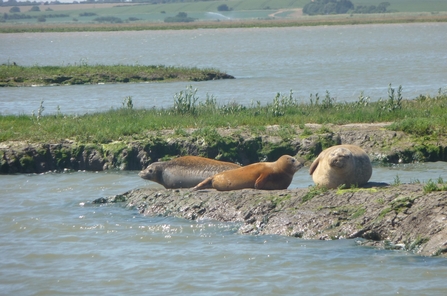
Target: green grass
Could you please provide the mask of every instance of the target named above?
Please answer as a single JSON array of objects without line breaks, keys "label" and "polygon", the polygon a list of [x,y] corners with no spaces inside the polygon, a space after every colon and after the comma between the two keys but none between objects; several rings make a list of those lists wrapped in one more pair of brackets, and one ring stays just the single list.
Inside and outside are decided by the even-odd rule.
[{"label": "green grass", "polygon": [[[283,137],[294,137],[288,126],[302,126],[307,123],[332,124],[395,122],[390,128],[418,136],[422,128],[426,131],[424,139],[437,139],[447,135],[447,94],[441,92],[433,97],[425,96],[410,100],[402,100],[398,108],[390,108],[390,101],[396,102],[395,98],[371,102],[362,95],[358,101],[350,103],[342,102],[338,103],[327,93],[325,99],[313,94],[308,103],[302,103],[295,99],[292,92],[288,94],[279,94],[273,98],[273,102],[265,105],[259,103],[248,106],[233,103],[219,105],[213,95],[208,95],[205,101],[198,100],[192,86],[175,94],[172,107],[163,109],[134,109],[131,96],[124,98],[122,108],[82,116],[64,115],[60,111],[56,114],[45,114],[45,105],[43,100],[41,107],[37,106],[33,115],[0,115],[0,141],[23,140],[34,142],[59,141],[63,139],[71,139],[82,142],[107,143],[121,138],[136,139],[145,139],[149,131],[160,131],[166,129],[172,129],[184,134],[185,128],[211,129],[225,127],[237,129],[243,126],[250,127],[254,132],[270,125],[282,125],[281,133]],[[410,120],[414,121],[413,125],[405,124]],[[419,121],[424,123],[421,128]]]},{"label": "green grass", "polygon": [[390,126],[390,129],[394,130],[398,130],[424,137],[440,137],[445,135],[447,131],[446,129],[447,117],[447,105],[445,101],[447,94],[443,93],[440,88],[437,95],[433,97],[429,96],[421,95],[414,100],[402,102],[402,109],[408,110],[413,108],[414,112],[413,114],[409,114],[397,121]]},{"label": "green grass", "polygon": [[24,86],[39,85],[62,84],[84,84],[115,83],[165,81],[181,80],[184,81],[199,81],[229,77],[215,69],[205,69],[182,67],[175,67],[156,65],[152,66],[134,65],[88,65],[82,61],[78,64],[62,66],[20,66],[8,64],[0,65],[0,86]]},{"label": "green grass", "polygon": [[432,180],[431,179],[427,181],[423,188],[424,193],[428,193],[436,191],[447,191],[447,185],[442,178],[440,176],[436,182]]}]

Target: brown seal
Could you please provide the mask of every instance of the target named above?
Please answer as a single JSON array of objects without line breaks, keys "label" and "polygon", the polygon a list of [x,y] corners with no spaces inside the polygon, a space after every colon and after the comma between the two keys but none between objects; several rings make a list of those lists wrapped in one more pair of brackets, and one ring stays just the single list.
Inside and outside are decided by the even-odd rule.
[{"label": "brown seal", "polygon": [[144,179],[153,181],[158,183],[169,189],[176,188],[190,188],[195,186],[206,178],[227,170],[238,168],[241,167],[237,164],[196,156],[182,156],[169,161],[159,162],[155,162],[151,164],[144,170],[139,173],[139,176]]},{"label": "brown seal", "polygon": [[303,159],[298,160],[291,156],[287,155],[283,155],[276,162],[260,162],[236,169],[226,171],[215,175],[206,179],[193,188],[193,190],[197,190],[209,188],[213,188],[220,191],[239,190],[237,189],[251,188],[269,190],[287,189],[291,182],[296,171],[297,171],[305,164]]},{"label": "brown seal", "polygon": [[372,168],[370,160],[368,156],[364,150],[358,146],[354,145],[337,145],[323,150],[310,166],[310,173],[315,184],[325,187],[329,189],[337,188],[343,184],[347,189],[353,185],[357,186],[361,186],[367,183],[372,174]]}]

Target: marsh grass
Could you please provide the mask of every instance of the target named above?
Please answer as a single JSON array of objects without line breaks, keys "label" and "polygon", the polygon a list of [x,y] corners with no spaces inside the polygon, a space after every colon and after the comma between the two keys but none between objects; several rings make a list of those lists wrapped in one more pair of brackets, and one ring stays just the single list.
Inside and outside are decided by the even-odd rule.
[{"label": "marsh grass", "polygon": [[401,185],[401,181],[399,175],[397,174],[394,178],[393,184],[394,186],[398,186]]},{"label": "marsh grass", "polygon": [[232,78],[232,77],[215,69],[210,68],[202,69],[194,67],[178,67],[158,65],[126,65],[122,64],[114,65],[105,65],[99,64],[93,65],[89,65],[86,60],[82,60],[78,63],[61,66],[22,66],[14,64],[4,64],[0,65],[0,86],[29,86],[33,85],[72,84],[124,83],[135,82],[168,81],[178,80],[189,81],[199,81],[223,78]]},{"label": "marsh grass", "polygon": [[[197,88],[193,89],[192,86],[188,86],[185,91],[181,91],[174,96],[174,109],[175,114],[179,114],[181,115],[185,114],[196,115],[196,103],[199,99],[196,95],[196,94],[198,90]],[[204,103],[207,105],[211,105],[212,104],[208,100]]]},{"label": "marsh grass", "polygon": [[427,181],[428,182],[424,184],[423,189],[424,193],[429,193],[435,191],[447,191],[447,185],[444,181],[442,177],[439,177],[437,181],[435,181],[431,179]]},{"label": "marsh grass", "polygon": [[[279,134],[282,138],[289,139],[295,137],[295,127],[303,127],[307,123],[322,124],[322,128],[315,133],[326,133],[331,131],[325,124],[371,123],[380,122],[394,122],[389,128],[393,130],[401,130],[414,135],[421,135],[425,138],[439,139],[447,134],[447,95],[440,91],[435,97],[421,96],[413,100],[400,99],[399,108],[382,108],[386,103],[389,107],[390,102],[382,101],[372,102],[362,94],[357,102],[336,102],[328,92],[323,100],[315,100],[316,96],[312,96],[309,103],[301,103],[293,97],[293,92],[286,94],[277,94],[271,103],[262,106],[258,101],[247,107],[235,102],[221,106],[213,95],[207,95],[206,100],[202,101],[196,96],[196,90],[190,86],[174,96],[173,107],[162,109],[137,109],[133,107],[134,102],[131,97],[123,98],[122,108],[82,115],[63,115],[63,105],[56,114],[45,114],[44,100],[31,115],[0,115],[0,141],[8,141],[15,140],[37,142],[58,141],[68,139],[84,142],[105,143],[126,138],[130,140],[147,138],[148,132],[171,129],[182,135],[187,128],[206,129],[210,132],[220,127],[239,129],[242,126],[248,126],[254,135],[262,135],[265,131],[265,127],[271,125],[280,125]],[[307,135],[313,133],[308,128],[302,131]],[[394,104],[397,97],[393,97]]]}]

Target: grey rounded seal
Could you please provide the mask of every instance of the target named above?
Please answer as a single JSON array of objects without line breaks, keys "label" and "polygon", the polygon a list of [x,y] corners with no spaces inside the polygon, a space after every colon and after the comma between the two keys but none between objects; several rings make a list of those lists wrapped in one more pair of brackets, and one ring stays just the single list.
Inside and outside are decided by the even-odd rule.
[{"label": "grey rounded seal", "polygon": [[363,149],[355,145],[337,145],[323,150],[310,166],[310,173],[315,184],[318,185],[323,186],[329,189],[337,188],[343,184],[347,189],[353,185],[358,186],[362,186],[368,182],[372,174],[372,166],[369,157]]},{"label": "grey rounded seal", "polygon": [[152,163],[144,170],[139,173],[140,177],[147,180],[153,181],[162,185],[167,189],[182,188],[190,188],[195,186],[207,178],[224,171],[232,169],[239,168],[240,166],[236,164],[197,156],[182,156],[169,161],[157,162]]}]

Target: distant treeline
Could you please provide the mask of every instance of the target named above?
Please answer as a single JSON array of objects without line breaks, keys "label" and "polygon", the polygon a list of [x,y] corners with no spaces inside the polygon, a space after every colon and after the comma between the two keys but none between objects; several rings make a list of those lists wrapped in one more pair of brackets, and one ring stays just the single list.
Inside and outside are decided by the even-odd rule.
[{"label": "distant treeline", "polygon": [[58,1],[45,1],[47,2],[39,1],[24,1],[10,0],[6,1],[4,0],[0,0],[0,6],[38,6],[42,4],[43,2],[43,5],[47,5],[51,4],[52,5],[61,4],[65,5],[70,4],[72,3],[62,3]]},{"label": "distant treeline", "polygon": [[30,19],[35,18],[51,18],[68,17],[71,15],[67,14],[47,14],[36,16],[32,16],[24,14],[16,14],[18,13],[11,14],[5,13],[2,15],[0,15],[0,22],[2,22],[8,20]]},{"label": "distant treeline", "polygon": [[176,16],[172,17],[166,17],[164,20],[164,22],[191,22],[195,21],[195,19],[187,16],[187,13],[183,12],[179,12]]},{"label": "distant treeline", "polygon": [[310,15],[340,14],[351,13],[383,13],[388,12],[387,8],[391,4],[388,2],[381,2],[378,6],[372,5],[360,5],[356,6],[349,0],[314,0],[303,7],[303,13]]}]

